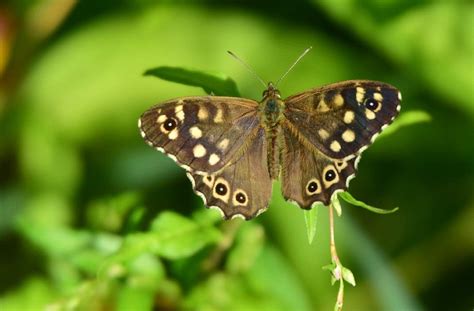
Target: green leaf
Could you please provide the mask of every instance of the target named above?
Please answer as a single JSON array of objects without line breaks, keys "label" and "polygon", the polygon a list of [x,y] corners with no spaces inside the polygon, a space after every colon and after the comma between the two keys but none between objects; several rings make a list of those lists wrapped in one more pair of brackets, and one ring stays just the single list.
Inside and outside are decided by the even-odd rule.
[{"label": "green leaf", "polygon": [[409,111],[401,114],[379,137],[384,137],[388,135],[392,134],[401,128],[406,126],[411,125],[418,123],[427,122],[431,121],[431,116],[427,112],[420,110],[412,110],[414,111]]},{"label": "green leaf", "polygon": [[395,212],[398,210],[398,206],[390,210],[386,210],[370,206],[363,202],[355,199],[349,192],[341,192],[343,193],[339,193],[339,196],[347,202],[355,206],[358,206],[366,209],[372,212],[379,214],[387,214]]},{"label": "green leaf", "polygon": [[146,76],[153,76],[164,80],[178,83],[191,86],[201,87],[207,94],[211,94],[223,96],[234,96],[236,97],[240,96],[235,82],[230,78],[225,75],[205,72],[204,71],[194,70],[177,67],[162,66],[146,70],[144,74]]},{"label": "green leaf", "polygon": [[125,238],[123,245],[118,252],[109,258],[100,269],[99,275],[103,277],[117,275],[116,271],[120,271],[132,261],[139,256],[145,253],[150,252],[165,258],[173,260],[185,258],[193,255],[207,245],[217,242],[221,237],[220,231],[211,226],[203,226],[189,219],[172,212],[164,212],[157,217],[154,221],[150,232],[130,234]]},{"label": "green leaf", "polygon": [[319,206],[323,204],[316,204],[312,209],[308,210],[304,210],[304,215],[307,232],[307,235],[309,244],[311,244],[316,234],[317,224],[317,218]]},{"label": "green leaf", "polygon": [[326,265],[321,268],[324,270],[326,270],[332,272],[336,267],[337,266],[333,263]]},{"label": "green leaf", "polygon": [[32,277],[23,281],[15,287],[15,290],[6,291],[0,298],[1,311],[33,310],[43,309],[39,306],[44,306],[55,299],[55,290],[50,280],[37,277]]},{"label": "green leaf", "polygon": [[117,296],[117,302],[116,310],[121,311],[134,310],[139,311],[144,310],[152,310],[154,301],[154,292],[149,290],[144,290],[141,288],[130,286],[124,286],[118,291]]},{"label": "green leaf", "polygon": [[356,286],[356,284],[354,276],[352,272],[352,271],[345,267],[342,267],[342,276],[344,280],[353,286]]},{"label": "green leaf", "polygon": [[161,256],[170,259],[177,259],[187,257],[192,255],[208,244],[217,242],[221,236],[220,232],[215,228],[211,226],[202,226],[195,222],[178,214],[170,212],[163,212],[152,224],[152,231],[156,234],[155,239],[150,246],[153,251]]}]

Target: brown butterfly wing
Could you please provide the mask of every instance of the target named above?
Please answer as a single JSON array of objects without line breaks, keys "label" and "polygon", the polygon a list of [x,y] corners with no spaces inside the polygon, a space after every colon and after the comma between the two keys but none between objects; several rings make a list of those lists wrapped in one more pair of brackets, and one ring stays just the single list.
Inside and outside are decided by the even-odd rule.
[{"label": "brown butterfly wing", "polygon": [[263,128],[259,128],[252,133],[250,142],[240,157],[235,161],[226,166],[223,170],[213,174],[202,175],[193,173],[187,173],[193,184],[194,191],[203,198],[204,202],[207,207],[216,208],[222,212],[224,218],[228,219],[236,217],[242,217],[248,220],[255,217],[264,211],[268,206],[271,195],[272,187],[272,181],[268,172],[267,165],[267,150]]},{"label": "brown butterfly wing", "polygon": [[139,126],[141,134],[147,143],[158,150],[165,153],[188,171],[211,174],[220,170],[239,153],[246,142],[249,135],[259,124],[257,113],[258,102],[241,98],[210,96],[202,97],[190,97],[171,100],[155,106],[146,111],[139,119]]},{"label": "brown butterfly wing", "polygon": [[359,154],[372,143],[375,138],[399,113],[401,96],[399,91],[394,87],[386,83],[371,81],[354,80],[329,85],[289,97],[285,101],[286,108],[284,112],[285,118],[297,132],[297,135],[302,137],[313,145],[320,151],[332,159],[352,158]]},{"label": "brown butterfly wing", "polygon": [[338,191],[342,191],[348,189],[349,181],[355,176],[358,157],[346,160],[338,160],[330,158],[318,150],[307,141],[302,140],[303,138],[292,131],[288,122],[283,123],[284,147],[284,152],[282,156],[282,191],[285,199],[294,202],[303,209],[310,209],[315,202],[320,202],[328,206],[334,193]]}]

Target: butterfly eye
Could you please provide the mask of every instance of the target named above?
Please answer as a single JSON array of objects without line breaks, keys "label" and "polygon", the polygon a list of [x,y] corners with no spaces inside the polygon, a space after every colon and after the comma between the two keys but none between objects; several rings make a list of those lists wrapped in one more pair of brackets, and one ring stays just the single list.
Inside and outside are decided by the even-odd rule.
[{"label": "butterfly eye", "polygon": [[222,196],[226,195],[228,190],[227,191],[227,186],[222,183],[218,183],[215,188],[215,190],[217,194]]},{"label": "butterfly eye", "polygon": [[163,125],[163,126],[166,131],[170,131],[176,128],[177,124],[177,122],[176,120],[172,118],[167,118],[169,119],[166,119]]},{"label": "butterfly eye", "polygon": [[327,170],[324,177],[325,177],[325,180],[329,182],[335,179],[336,175],[335,171],[331,169]]},{"label": "butterfly eye", "polygon": [[370,98],[369,100],[368,98],[365,104],[366,108],[372,111],[376,110],[379,106],[379,103],[374,99]]}]

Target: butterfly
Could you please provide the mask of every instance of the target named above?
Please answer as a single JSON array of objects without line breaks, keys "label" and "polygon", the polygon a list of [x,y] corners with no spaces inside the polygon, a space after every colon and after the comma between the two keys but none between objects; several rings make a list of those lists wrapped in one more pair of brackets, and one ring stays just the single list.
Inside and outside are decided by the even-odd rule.
[{"label": "butterfly", "polygon": [[297,94],[282,100],[279,90],[270,82],[260,102],[244,98],[216,96],[198,96],[178,98],[161,103],[144,112],[138,122],[141,135],[148,144],[167,155],[185,169],[195,191],[204,201],[206,207],[219,209],[224,219],[239,217],[249,220],[257,216],[267,209],[271,197],[272,181],[281,178],[283,198],[305,209],[311,209],[317,202],[328,206],[335,193],[347,190],[350,181],[355,175],[361,154],[374,140],[379,133],[393,121],[400,111],[401,93],[395,87],[383,82],[360,80],[352,80],[327,85]]}]

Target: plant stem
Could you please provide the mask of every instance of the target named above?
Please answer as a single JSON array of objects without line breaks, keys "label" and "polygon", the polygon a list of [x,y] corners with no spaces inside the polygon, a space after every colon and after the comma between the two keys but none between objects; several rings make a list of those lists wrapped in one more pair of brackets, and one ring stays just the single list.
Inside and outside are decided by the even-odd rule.
[{"label": "plant stem", "polygon": [[342,265],[340,261],[338,256],[335,241],[334,211],[332,204],[330,204],[329,207],[330,235],[330,246],[331,258],[332,262],[335,266],[333,272],[333,276],[336,280],[340,282],[339,287],[336,304],[335,306],[335,310],[342,310],[344,295],[344,282],[342,276]]}]

